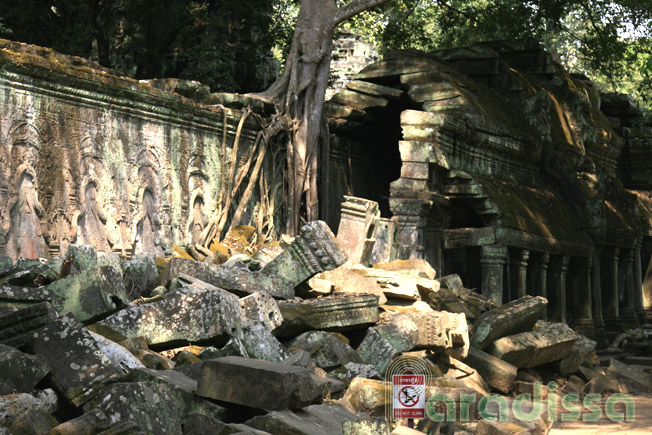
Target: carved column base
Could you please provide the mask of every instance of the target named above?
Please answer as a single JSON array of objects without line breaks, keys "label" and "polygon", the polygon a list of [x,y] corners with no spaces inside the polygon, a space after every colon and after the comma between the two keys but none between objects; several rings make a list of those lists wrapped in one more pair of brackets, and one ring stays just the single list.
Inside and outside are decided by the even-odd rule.
[{"label": "carved column base", "polygon": [[604,321],[601,317],[598,318],[594,318],[593,320],[594,336],[595,334],[594,340],[597,340],[597,348],[605,348],[609,346],[609,340],[608,342]]},{"label": "carved column base", "polygon": [[645,308],[644,310],[646,323],[652,323],[652,307],[648,308]]},{"label": "carved column base", "polygon": [[623,327],[623,323],[621,317],[611,316],[604,316],[604,321],[605,329],[610,332],[614,332],[619,333],[624,331]]},{"label": "carved column base", "polygon": [[594,322],[590,319],[576,319],[574,322],[574,330],[579,333],[591,339],[596,340],[595,335]]},{"label": "carved column base", "polygon": [[636,313],[638,320],[639,325],[644,325],[651,322],[648,314],[641,306],[641,308],[637,307],[636,312]]},{"label": "carved column base", "polygon": [[628,329],[638,327],[639,323],[637,314],[633,308],[629,307],[625,307],[620,310],[620,321],[622,324],[624,329]]}]

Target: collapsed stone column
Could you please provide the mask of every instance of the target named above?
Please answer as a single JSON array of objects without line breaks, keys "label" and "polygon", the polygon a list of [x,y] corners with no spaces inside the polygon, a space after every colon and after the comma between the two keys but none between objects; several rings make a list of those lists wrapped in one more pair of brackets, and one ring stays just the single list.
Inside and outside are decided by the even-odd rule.
[{"label": "collapsed stone column", "polygon": [[604,316],[605,325],[611,329],[618,329],[619,321],[619,306],[618,302],[619,296],[619,258],[620,250],[618,247],[614,247],[605,255],[609,255],[610,264],[609,277],[607,284],[607,288],[605,293]]},{"label": "collapsed stone column", "polygon": [[577,281],[579,288],[574,289],[574,329],[580,333],[590,338],[595,338],[592,310],[592,289],[591,285],[592,273],[592,257],[581,258],[577,272],[579,275]]},{"label": "collapsed stone column", "polygon": [[377,220],[381,217],[378,207],[378,203],[374,201],[345,195],[341,208],[341,216],[337,234],[337,240],[342,249],[346,252],[348,259],[347,264],[359,264],[368,265],[376,239]]},{"label": "collapsed stone column", "polygon": [[503,301],[503,277],[504,267],[507,260],[507,247],[500,245],[483,245],[481,251],[482,281],[482,295],[500,305]]}]

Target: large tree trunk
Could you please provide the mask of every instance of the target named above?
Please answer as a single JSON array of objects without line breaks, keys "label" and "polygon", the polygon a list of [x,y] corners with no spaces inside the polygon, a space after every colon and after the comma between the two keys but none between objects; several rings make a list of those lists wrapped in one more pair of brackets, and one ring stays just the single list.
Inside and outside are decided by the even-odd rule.
[{"label": "large tree trunk", "polygon": [[290,234],[296,234],[301,223],[302,213],[307,221],[317,219],[319,211],[317,183],[319,164],[321,145],[327,146],[328,136],[324,130],[323,109],[325,94],[329,79],[333,32],[338,24],[358,13],[387,1],[388,0],[355,0],[342,7],[338,8],[333,0],[302,0],[289,55],[286,62],[283,74],[263,95],[274,98],[279,104],[279,115],[285,118],[283,123],[289,127],[288,162],[288,197],[289,206],[287,230]]}]

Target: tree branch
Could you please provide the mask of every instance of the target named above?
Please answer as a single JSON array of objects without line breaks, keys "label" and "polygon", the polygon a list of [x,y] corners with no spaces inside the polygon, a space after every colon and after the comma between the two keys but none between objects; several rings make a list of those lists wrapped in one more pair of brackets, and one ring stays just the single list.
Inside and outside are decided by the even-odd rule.
[{"label": "tree branch", "polygon": [[352,17],[364,11],[375,7],[387,2],[389,0],[354,0],[349,3],[339,8],[333,19],[332,23],[334,27]]}]

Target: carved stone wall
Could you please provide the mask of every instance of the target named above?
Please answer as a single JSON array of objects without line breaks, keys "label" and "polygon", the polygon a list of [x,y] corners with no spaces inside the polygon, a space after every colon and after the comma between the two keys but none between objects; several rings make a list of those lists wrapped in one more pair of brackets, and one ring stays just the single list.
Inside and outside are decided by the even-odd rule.
[{"label": "carved stone wall", "polygon": [[249,152],[260,126],[251,116],[244,122],[238,156],[231,162],[231,149],[237,126],[242,116],[241,111],[215,106],[201,106],[186,98],[161,91],[83,61],[37,47],[0,40],[0,254],[31,258],[63,254],[71,243],[88,243],[102,250],[110,250],[126,255],[143,252],[162,254],[171,243],[190,242],[206,224],[220,188],[220,176],[224,170]]}]

